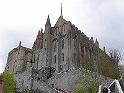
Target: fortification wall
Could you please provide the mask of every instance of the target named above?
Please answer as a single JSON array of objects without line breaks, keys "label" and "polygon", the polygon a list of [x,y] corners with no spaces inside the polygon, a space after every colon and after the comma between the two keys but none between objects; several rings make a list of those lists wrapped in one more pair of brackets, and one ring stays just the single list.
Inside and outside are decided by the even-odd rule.
[{"label": "fortification wall", "polygon": [[102,85],[106,84],[104,85],[109,84],[114,80],[110,78],[105,77],[95,72],[93,72],[86,70],[82,68],[78,68],[80,69],[71,69],[67,72],[55,73],[53,77],[52,77],[48,80],[48,84],[52,87],[59,90],[59,89],[64,90],[68,93],[70,93],[71,90],[72,92],[73,87],[79,82],[81,82],[79,81],[86,77],[90,77],[97,80],[99,83],[100,84],[104,84]]},{"label": "fortification wall", "polygon": [[27,62],[31,62],[32,58],[32,50],[28,48],[22,46],[18,46],[20,47],[15,48],[11,51],[9,52],[6,66],[5,71],[8,71],[13,74],[17,72],[18,71],[22,71],[26,70],[26,66]]}]

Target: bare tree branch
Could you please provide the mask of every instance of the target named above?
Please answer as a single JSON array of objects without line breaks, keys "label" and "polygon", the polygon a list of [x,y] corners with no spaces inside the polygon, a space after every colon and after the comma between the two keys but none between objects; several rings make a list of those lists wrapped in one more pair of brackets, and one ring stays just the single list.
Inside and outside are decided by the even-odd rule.
[{"label": "bare tree branch", "polygon": [[114,58],[115,62],[119,63],[122,59],[122,57],[121,52],[117,49],[110,49],[108,50],[108,54],[113,60]]}]

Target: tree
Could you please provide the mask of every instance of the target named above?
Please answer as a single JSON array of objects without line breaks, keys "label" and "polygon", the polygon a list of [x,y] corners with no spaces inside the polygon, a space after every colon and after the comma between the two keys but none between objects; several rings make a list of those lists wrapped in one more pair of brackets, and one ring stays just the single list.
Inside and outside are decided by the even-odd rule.
[{"label": "tree", "polygon": [[15,93],[16,84],[16,80],[14,79],[13,75],[8,72],[3,72],[1,75],[3,76],[3,80],[4,80],[3,84],[4,92],[7,93]]},{"label": "tree", "polygon": [[72,93],[97,93],[98,91],[98,85],[99,87],[98,81],[97,81],[94,79],[90,77],[86,76],[86,77],[82,79],[79,83],[75,85],[72,91]]},{"label": "tree", "polygon": [[109,49],[108,53],[111,58],[115,60],[114,61],[118,63],[122,60],[122,56],[120,51],[117,49]]}]

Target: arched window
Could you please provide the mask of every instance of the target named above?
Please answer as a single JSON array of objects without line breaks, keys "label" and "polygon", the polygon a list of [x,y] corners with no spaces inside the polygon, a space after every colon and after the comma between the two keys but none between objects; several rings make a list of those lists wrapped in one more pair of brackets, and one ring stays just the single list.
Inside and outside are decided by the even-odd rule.
[{"label": "arched window", "polygon": [[56,33],[57,35],[59,31],[59,27],[57,27],[56,29]]},{"label": "arched window", "polygon": [[56,41],[54,44],[54,53],[56,50]]},{"label": "arched window", "polygon": [[61,65],[60,64],[59,72],[61,72],[63,70],[63,66]]},{"label": "arched window", "polygon": [[63,32],[65,32],[65,24],[61,27],[63,27]]},{"label": "arched window", "polygon": [[56,55],[54,55],[54,62],[56,65]]},{"label": "arched window", "polygon": [[62,56],[62,61],[64,61],[64,53],[62,53],[61,58]]},{"label": "arched window", "polygon": [[67,26],[66,22],[63,26],[63,31],[66,32],[67,30]]},{"label": "arched window", "polygon": [[62,50],[64,47],[64,39],[62,39]]}]

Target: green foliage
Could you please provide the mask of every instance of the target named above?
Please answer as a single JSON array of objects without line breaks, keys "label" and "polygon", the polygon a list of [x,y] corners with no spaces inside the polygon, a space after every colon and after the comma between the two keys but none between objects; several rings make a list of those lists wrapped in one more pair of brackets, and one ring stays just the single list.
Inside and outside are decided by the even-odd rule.
[{"label": "green foliage", "polygon": [[91,78],[87,77],[85,78],[83,78],[79,83],[75,85],[72,91],[72,93],[98,93],[98,82],[95,80]]},{"label": "green foliage", "polygon": [[84,60],[82,65],[83,65],[84,68],[94,72],[96,71],[101,74],[107,77],[109,77],[115,79],[116,79],[120,78],[120,74],[118,66],[118,64],[114,62],[113,61],[112,59],[108,58],[108,56],[99,55],[99,57],[95,62],[94,64],[94,61],[93,56],[89,57],[87,54],[87,57],[86,55],[84,59],[86,60]]},{"label": "green foliage", "polygon": [[7,93],[15,93],[16,84],[16,80],[14,79],[13,75],[8,72],[5,72],[1,74],[3,76],[4,80],[3,84],[4,92]]},{"label": "green foliage", "polygon": [[97,65],[99,73],[107,77],[113,78],[114,79],[118,79],[120,75],[119,69],[117,64],[113,62],[112,63],[112,59],[111,61],[104,59],[106,58],[101,57],[99,62],[97,62],[98,67]]},{"label": "green foliage", "polygon": [[85,61],[83,65],[85,69],[87,69],[91,71],[94,71],[94,64],[92,60],[92,59],[87,56]]}]

